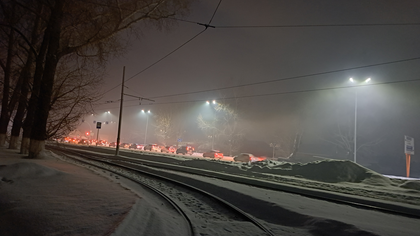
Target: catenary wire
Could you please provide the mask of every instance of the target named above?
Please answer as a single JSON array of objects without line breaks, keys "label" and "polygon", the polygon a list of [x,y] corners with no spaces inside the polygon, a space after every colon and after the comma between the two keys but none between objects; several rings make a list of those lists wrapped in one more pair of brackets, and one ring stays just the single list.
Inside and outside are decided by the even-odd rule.
[{"label": "catenary wire", "polygon": [[[149,69],[163,60],[183,47],[189,43],[197,37],[206,31],[208,27],[204,27],[206,28],[204,29],[194,36],[164,56],[145,68],[127,79],[125,82],[127,82],[135,77],[140,74]],[[220,6],[222,0],[220,0],[209,22],[209,24],[210,24],[217,11],[219,6]],[[121,83],[119,83],[119,84],[104,92],[101,94],[103,95],[113,90],[121,85]]]},{"label": "catenary wire", "polygon": [[[420,82],[420,79],[412,79],[410,80],[403,80],[395,81],[381,82],[373,84],[364,85],[350,86],[341,86],[321,88],[311,89],[300,90],[271,93],[258,94],[248,95],[230,97],[226,97],[222,98],[225,100],[234,99],[240,99],[258,97],[273,96],[280,95],[293,94],[313,92],[333,90],[348,89],[354,88],[357,87],[365,87],[385,85],[403,83],[416,82]],[[168,102],[157,102],[149,104],[144,104],[149,106],[152,105],[176,104],[183,103],[187,103],[204,102],[208,100],[206,99],[199,99],[195,100],[174,101]],[[138,106],[140,105],[127,105],[123,107],[131,107]],[[98,109],[100,110],[104,110],[117,108],[119,107],[110,107],[112,108],[102,109]]]},{"label": "catenary wire", "polygon": [[320,27],[360,27],[381,26],[419,26],[420,24],[420,23],[377,23],[369,24],[363,23],[365,24],[312,24],[290,25],[253,25],[255,26],[249,25],[245,25],[239,26],[241,25],[233,26],[213,26],[216,28],[227,28],[231,29],[236,28],[299,28]]},{"label": "catenary wire", "polygon": [[296,79],[316,76],[334,73],[352,70],[379,66],[398,63],[407,62],[409,61],[420,60],[420,57],[413,57],[415,58],[410,58],[406,59],[391,61],[360,66],[348,68],[334,70],[314,73],[303,75],[289,77],[283,78],[257,82],[244,84],[240,85],[222,87],[220,88],[208,89],[196,91],[181,93],[166,95],[157,96],[151,97],[153,99],[160,98],[177,96],[193,94],[222,90],[237,88],[242,87],[258,85],[276,82]]},{"label": "catenary wire", "polygon": [[[372,64],[361,66],[348,68],[340,69],[329,71],[320,72],[309,74],[289,77],[271,80],[263,81],[232,86],[202,90],[173,94],[165,95],[150,97],[152,99],[179,96],[194,94],[208,92],[223,90],[237,88],[242,87],[259,85],[264,84],[277,82],[290,80],[309,77],[317,76],[322,75],[334,73],[347,71],[351,70],[367,68],[371,67],[380,66],[391,64],[406,62],[410,61],[419,60],[420,58],[420,57],[413,57],[415,58],[411,58],[391,61],[379,63]],[[133,100],[127,100],[128,102],[131,101],[135,101]]]}]

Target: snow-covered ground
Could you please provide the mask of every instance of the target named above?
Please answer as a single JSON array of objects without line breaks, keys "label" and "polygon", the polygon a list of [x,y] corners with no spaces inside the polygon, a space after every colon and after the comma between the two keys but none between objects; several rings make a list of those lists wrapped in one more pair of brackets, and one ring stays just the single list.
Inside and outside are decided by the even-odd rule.
[{"label": "snow-covered ground", "polygon": [[[0,153],[0,235],[145,235],[149,236],[182,235],[184,231],[180,226],[179,219],[168,209],[142,189],[131,182],[108,173],[94,173],[84,168],[67,163],[51,155],[47,159],[37,160],[23,159],[16,151],[1,148]],[[255,199],[268,202],[279,211],[279,216],[275,219],[277,232],[285,235],[420,235],[420,220],[365,210],[307,198],[302,196],[262,189],[215,179],[193,176],[204,180],[214,182],[229,189],[245,193]],[[326,161],[311,163],[304,165],[270,161],[250,165],[243,163],[234,163],[226,159],[222,161],[193,157],[173,156],[179,160],[185,160],[185,166],[198,167],[206,167],[236,173],[252,172],[272,178],[276,177],[278,182],[287,181],[295,185],[301,184],[332,191],[339,189],[356,192],[360,196],[372,197],[372,192],[385,195],[389,200],[420,207],[420,180],[390,179],[351,162],[339,161]],[[239,235],[225,230],[237,224],[229,222],[210,222],[208,229],[200,229],[208,235]],[[238,232],[244,232],[243,225],[237,223]],[[240,235],[257,235],[250,230]]]}]

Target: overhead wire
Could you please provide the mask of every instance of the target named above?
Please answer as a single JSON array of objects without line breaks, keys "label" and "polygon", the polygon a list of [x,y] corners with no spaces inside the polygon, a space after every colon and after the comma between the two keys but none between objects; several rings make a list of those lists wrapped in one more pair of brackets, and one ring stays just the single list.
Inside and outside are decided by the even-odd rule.
[{"label": "overhead wire", "polygon": [[[278,92],[272,93],[267,93],[247,95],[227,97],[221,98],[225,100],[234,99],[239,99],[259,97],[274,96],[280,95],[293,94],[313,92],[333,90],[347,89],[351,89],[357,87],[365,87],[395,84],[413,82],[420,82],[420,78],[418,79],[402,80],[396,81],[378,82],[378,83],[362,85],[348,86],[341,86],[321,88],[309,89],[289,91]],[[183,103],[187,103],[204,102],[208,99],[197,99],[195,100],[172,101],[168,102],[157,102],[150,104],[144,104],[149,106],[152,105],[178,104]],[[138,106],[140,105],[127,105],[123,107],[131,107]],[[112,108],[106,108],[109,109],[118,108],[117,106]],[[102,110],[107,110],[105,109],[99,109]],[[215,98],[216,100],[219,98]]]},{"label": "overhead wire", "polygon": [[[207,30],[208,27],[205,27],[204,29],[182,44],[173,50],[156,61],[142,70],[125,80],[125,82],[127,82],[135,77],[140,74],[154,66],[166,58],[180,49],[189,43],[197,37]],[[223,0],[220,0],[212,16],[207,25],[209,25],[212,21],[222,1]],[[103,95],[113,90],[121,85],[121,83],[119,83],[119,84],[104,92],[101,94]]]},{"label": "overhead wire", "polygon": [[[181,93],[165,95],[150,97],[151,99],[155,99],[169,97],[180,96],[200,93],[216,91],[231,89],[242,87],[259,85],[264,84],[284,81],[302,78],[311,77],[341,72],[353,70],[366,68],[386,65],[411,61],[420,60],[420,57],[411,58],[391,61],[360,66],[341,69],[321,72],[295,76],[264,81],[250,83],[238,85],[222,87],[195,91]],[[130,101],[135,101],[133,100],[127,100]]]},{"label": "overhead wire", "polygon": [[298,25],[294,24],[290,25],[248,25],[227,26],[229,25],[223,26],[213,26],[216,28],[227,28],[231,29],[236,28],[299,28],[320,27],[359,27],[380,26],[419,26],[420,24],[420,23],[376,23],[368,24],[364,23],[362,24],[302,24]]},{"label": "overhead wire", "polygon": [[[420,23],[386,23],[364,24],[312,24],[290,25],[261,25],[253,26],[249,25],[235,26],[212,26],[210,25],[222,1],[220,0],[212,16],[207,24],[203,24],[198,22],[175,18],[168,18],[170,19],[189,23],[198,24],[206,27],[200,32],[172,51],[167,54],[144,69],[135,74],[127,79],[126,81],[130,80],[157,64],[187,44],[204,32],[210,26],[213,28],[287,28],[320,27],[344,27],[367,26],[413,26],[420,25]],[[331,73],[342,72],[342,71],[358,69],[376,66],[389,64],[402,62],[420,59],[420,57],[415,57],[417,58],[412,58],[403,60],[380,63],[369,65],[338,70],[325,72],[316,73],[305,75],[272,80],[266,81],[262,81],[258,82],[226,87],[202,90],[190,92],[181,93],[166,95],[151,97],[152,98],[158,98],[169,97],[193,94],[236,88],[276,82],[301,78],[320,75]],[[101,94],[103,95],[116,88],[121,85],[121,83]]]},{"label": "overhead wire", "polygon": [[420,60],[420,57],[413,57],[415,58],[411,58],[405,59],[392,61],[372,64],[361,66],[354,67],[335,70],[320,72],[303,75],[289,77],[270,80],[250,83],[238,85],[222,87],[218,88],[200,90],[196,91],[173,94],[150,97],[154,99],[159,98],[178,96],[208,92],[222,90],[237,88],[241,87],[252,86],[270,83],[289,80],[297,79],[301,78],[317,76],[322,75],[334,73],[346,71],[366,68],[380,66],[390,64],[400,63],[405,62],[417,60]]}]

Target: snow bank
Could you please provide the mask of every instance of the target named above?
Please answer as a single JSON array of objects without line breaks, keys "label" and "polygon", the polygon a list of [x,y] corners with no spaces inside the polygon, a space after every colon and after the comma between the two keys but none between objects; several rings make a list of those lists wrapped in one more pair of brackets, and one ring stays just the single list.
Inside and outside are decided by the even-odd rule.
[{"label": "snow bank", "polygon": [[393,185],[392,181],[388,178],[371,170],[350,161],[340,160],[327,160],[310,162],[304,164],[300,163],[280,162],[271,160],[267,160],[259,162],[249,163],[243,163],[229,162],[214,160],[205,160],[196,159],[192,160],[186,161],[182,164],[191,167],[207,169],[228,173],[237,174],[244,174],[247,172],[276,175],[298,177],[316,181],[320,181],[330,183],[338,183],[342,182],[359,183],[387,186],[388,185]]},{"label": "snow bank", "polygon": [[22,162],[4,166],[0,166],[0,177],[11,179],[22,179],[27,178],[31,179],[36,178],[40,178],[51,177],[60,175],[65,174],[64,172],[44,166],[36,163],[26,162]]}]

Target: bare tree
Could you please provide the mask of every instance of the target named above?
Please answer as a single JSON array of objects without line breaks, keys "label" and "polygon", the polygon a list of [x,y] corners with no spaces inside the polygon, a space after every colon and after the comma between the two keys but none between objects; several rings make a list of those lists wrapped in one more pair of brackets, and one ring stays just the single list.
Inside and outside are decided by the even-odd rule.
[{"label": "bare tree", "polygon": [[[35,15],[41,14],[44,26],[40,32],[41,39],[39,44],[29,46],[37,48],[36,66],[29,108],[35,108],[32,110],[28,110],[24,126],[24,138],[30,135],[29,158],[37,158],[43,149],[45,141],[49,136],[47,130],[57,69],[60,61],[67,55],[77,55],[83,57],[91,57],[103,62],[110,56],[120,52],[124,48],[124,44],[118,37],[117,33],[127,29],[137,32],[140,28],[140,22],[156,26],[164,26],[167,18],[185,12],[191,0],[152,0],[148,1],[130,0],[115,1],[107,0],[80,1],[58,0],[46,1],[34,0],[21,2],[16,1],[20,7]],[[41,11],[37,6],[42,5]],[[8,28],[14,28],[10,24]],[[26,142],[22,141],[22,146]]]},{"label": "bare tree", "polygon": [[178,142],[178,140],[182,139],[185,132],[185,128],[183,120],[176,116],[179,112],[175,112],[183,109],[179,106],[171,106],[169,107],[165,107],[158,109],[155,113],[155,134],[159,141],[165,145],[173,144]]},{"label": "bare tree", "polygon": [[[69,55],[60,64],[57,69],[56,80],[54,84],[53,93],[49,118],[48,117],[47,130],[48,138],[53,137],[61,137],[67,134],[76,127],[81,117],[92,112],[92,104],[98,101],[100,94],[98,88],[102,75],[100,65],[95,65],[95,61],[93,61],[89,58],[79,58],[74,55]],[[96,67],[97,67],[97,70],[91,70]]]},{"label": "bare tree", "polygon": [[242,139],[245,133],[244,131],[245,129],[241,125],[237,109],[238,105],[238,99],[233,99],[235,100],[218,102],[214,107],[215,112],[214,117],[210,119],[206,119],[200,114],[197,118],[198,125],[201,130],[203,130],[209,139],[206,146],[210,146],[211,143],[212,148],[217,147],[230,155],[234,153],[239,151]]},{"label": "bare tree", "polygon": [[271,131],[267,133],[271,133],[271,138],[267,140],[270,144],[270,147],[273,148],[273,156],[284,158],[289,158],[293,157],[299,149],[301,142],[301,138],[303,134],[304,130],[304,125],[303,121],[299,117],[294,116],[280,119],[271,127]]},{"label": "bare tree", "polygon": [[[341,118],[339,123],[337,120],[336,128],[330,133],[326,135],[327,137],[322,138],[324,141],[334,145],[336,148],[336,155],[341,156],[344,154],[344,158],[349,160],[353,160],[354,150],[354,124],[351,118],[345,119]],[[383,142],[385,135],[364,135],[363,134],[364,138],[358,137],[356,152],[366,154],[372,152],[372,148],[373,148]]]}]

